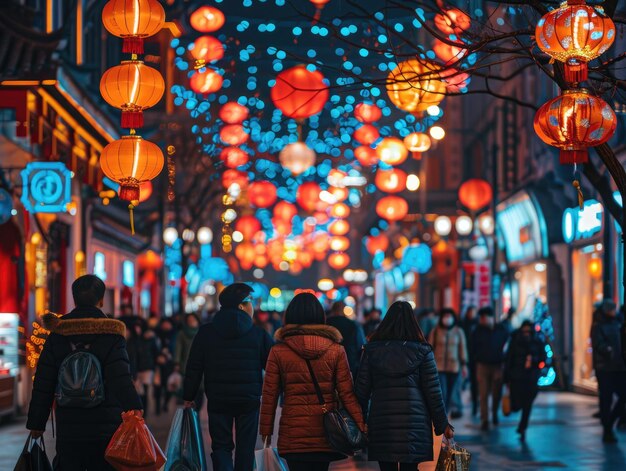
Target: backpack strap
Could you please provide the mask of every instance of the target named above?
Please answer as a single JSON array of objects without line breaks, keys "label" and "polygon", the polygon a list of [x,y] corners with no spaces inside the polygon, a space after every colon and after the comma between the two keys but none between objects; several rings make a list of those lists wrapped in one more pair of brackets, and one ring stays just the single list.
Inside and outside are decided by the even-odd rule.
[{"label": "backpack strap", "polygon": [[319,384],[316,378],[314,371],[310,362],[308,359],[305,359],[306,364],[309,371],[316,394],[319,402],[322,407],[323,412],[326,412],[327,410],[326,404]]}]

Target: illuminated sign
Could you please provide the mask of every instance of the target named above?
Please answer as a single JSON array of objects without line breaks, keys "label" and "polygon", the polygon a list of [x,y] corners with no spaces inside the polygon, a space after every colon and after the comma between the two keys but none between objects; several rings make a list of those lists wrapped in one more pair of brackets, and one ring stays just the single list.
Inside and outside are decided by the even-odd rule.
[{"label": "illuminated sign", "polygon": [[107,277],[106,268],[106,262],[105,255],[100,252],[95,252],[94,259],[94,265],[93,274],[95,275],[103,281],[106,281]]},{"label": "illuminated sign", "polygon": [[65,212],[67,204],[71,202],[71,173],[62,162],[32,162],[27,165],[25,169],[21,171],[21,175],[23,184],[23,192],[21,200],[26,210],[32,213],[48,213]]},{"label": "illuminated sign", "polygon": [[422,274],[426,273],[432,268],[432,253],[430,247],[425,244],[411,244],[404,249],[402,257],[401,266],[404,271],[413,271]]},{"label": "illuminated sign", "polygon": [[129,260],[125,260],[122,265],[122,281],[125,286],[131,288],[135,286],[135,272],[134,263]]},{"label": "illuminated sign", "polygon": [[603,207],[601,203],[592,199],[585,201],[582,211],[579,207],[570,208],[566,209],[563,215],[562,222],[563,238],[566,243],[570,243],[575,240],[580,240],[590,238],[599,233],[603,227]]},{"label": "illuminated sign", "polygon": [[13,207],[11,195],[4,189],[0,189],[0,225],[5,223],[11,218]]}]

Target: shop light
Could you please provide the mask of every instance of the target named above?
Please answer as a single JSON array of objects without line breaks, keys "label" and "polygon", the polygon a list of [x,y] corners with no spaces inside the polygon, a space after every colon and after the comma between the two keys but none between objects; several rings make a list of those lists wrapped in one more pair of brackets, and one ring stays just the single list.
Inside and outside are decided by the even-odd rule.
[{"label": "shop light", "polygon": [[488,214],[483,214],[478,220],[479,229],[486,235],[492,235],[495,229],[495,225],[494,220],[492,216]]},{"label": "shop light", "polygon": [[344,315],[349,318],[351,318],[355,317],[355,313],[353,308],[350,306],[345,306],[343,310]]},{"label": "shop light", "polygon": [[541,273],[546,271],[547,267],[545,263],[536,263],[534,269],[535,267],[535,271]]},{"label": "shop light", "polygon": [[222,218],[223,222],[230,223],[231,223],[235,220],[237,216],[237,212],[233,209],[229,208],[222,214]]},{"label": "shop light", "polygon": [[473,224],[472,220],[469,216],[463,215],[458,217],[455,223],[455,227],[458,234],[462,236],[466,236],[470,234],[473,228]]},{"label": "shop light", "polygon": [[440,126],[434,126],[430,128],[429,133],[432,138],[436,140],[442,140],[445,136],[445,130]]},{"label": "shop light", "polygon": [[185,242],[189,242],[190,243],[194,241],[195,239],[195,233],[193,230],[189,229],[185,229],[182,234],[182,237]]},{"label": "shop light", "polygon": [[481,245],[476,245],[471,248],[470,247],[469,254],[470,258],[474,261],[483,261],[487,259],[488,257],[488,249],[485,245],[479,244]]},{"label": "shop light", "polygon": [[334,284],[332,280],[327,278],[323,278],[318,281],[318,288],[322,291],[329,291],[333,289],[334,288]]},{"label": "shop light", "polygon": [[282,271],[288,271],[290,267],[290,266],[289,262],[285,261],[281,261],[279,264],[279,269]]},{"label": "shop light", "polygon": [[365,286],[364,292],[366,296],[370,296],[370,297],[374,295],[375,294],[375,290],[374,289],[372,286],[367,286],[366,288]]},{"label": "shop light", "polygon": [[417,175],[413,174],[409,174],[407,177],[406,188],[410,191],[417,191],[419,188],[421,183],[419,178]]},{"label": "shop light", "polygon": [[[354,271],[355,270],[349,269],[348,269],[344,271],[343,276],[343,277],[345,281],[350,282],[354,281],[355,276]],[[321,286],[320,289],[322,289]],[[319,283],[318,286],[319,288]]]},{"label": "shop light", "polygon": [[209,244],[212,242],[213,238],[213,233],[211,229],[207,227],[202,227],[198,229],[197,234],[197,239],[200,244],[204,245]]},{"label": "shop light", "polygon": [[433,116],[439,116],[439,115],[441,111],[440,107],[436,105],[431,105],[426,110],[428,115]]},{"label": "shop light", "polygon": [[232,235],[232,239],[233,241],[238,243],[243,241],[244,237],[242,233],[239,231],[234,231]]},{"label": "shop light", "polygon": [[440,236],[444,237],[449,235],[452,229],[452,224],[450,218],[446,216],[440,216],[435,219],[434,226],[435,232]]},{"label": "shop light", "polygon": [[253,276],[257,279],[262,279],[264,276],[264,272],[262,269],[258,268],[256,268],[253,272]]},{"label": "shop light", "polygon": [[175,243],[178,238],[178,233],[175,227],[167,227],[163,232],[163,239],[166,244],[170,246],[171,246]]},{"label": "shop light", "polygon": [[270,296],[274,298],[280,298],[282,294],[282,291],[277,287],[273,287],[270,291]]},{"label": "shop light", "polygon": [[349,306],[355,306],[356,302],[355,298],[352,296],[347,296],[344,300],[345,303]]}]

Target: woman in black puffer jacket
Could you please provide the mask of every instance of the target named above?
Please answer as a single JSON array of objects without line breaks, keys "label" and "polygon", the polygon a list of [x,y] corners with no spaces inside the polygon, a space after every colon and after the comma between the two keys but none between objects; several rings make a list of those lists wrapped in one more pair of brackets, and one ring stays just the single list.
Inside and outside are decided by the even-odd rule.
[{"label": "woman in black puffer jacket", "polygon": [[365,347],[357,379],[355,392],[364,411],[368,412],[369,459],[379,461],[381,471],[415,471],[418,463],[433,460],[433,449],[432,426],[437,435],[445,434],[448,439],[454,436],[453,427],[448,423],[436,366],[431,347],[426,341],[409,303],[399,300],[391,306],[382,322]]}]

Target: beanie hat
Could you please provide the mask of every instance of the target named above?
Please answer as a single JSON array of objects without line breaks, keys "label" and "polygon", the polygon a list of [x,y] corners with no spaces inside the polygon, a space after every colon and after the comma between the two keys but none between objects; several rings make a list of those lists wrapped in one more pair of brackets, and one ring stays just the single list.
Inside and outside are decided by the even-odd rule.
[{"label": "beanie hat", "polygon": [[244,283],[233,283],[225,288],[220,294],[218,299],[222,308],[237,308],[250,294],[253,290],[250,286]]}]

